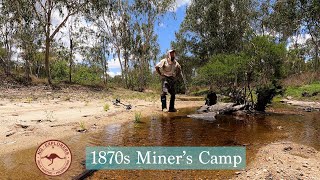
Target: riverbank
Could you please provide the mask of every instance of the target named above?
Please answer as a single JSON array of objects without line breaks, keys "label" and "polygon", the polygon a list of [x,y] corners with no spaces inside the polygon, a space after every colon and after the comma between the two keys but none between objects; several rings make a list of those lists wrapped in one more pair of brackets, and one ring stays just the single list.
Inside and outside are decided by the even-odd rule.
[{"label": "riverbank", "polygon": [[253,163],[249,165],[245,171],[236,172],[236,177],[232,179],[244,180],[249,179],[320,179],[320,167],[319,163],[320,159],[320,152],[311,147],[291,142],[275,142],[260,148]]},{"label": "riverbank", "polygon": [[[247,146],[250,160],[245,171],[230,172],[222,171],[97,171],[90,179],[135,177],[140,178],[148,177],[179,178],[192,177],[196,178],[237,179],[319,179],[319,165],[314,162],[319,162],[319,148],[315,149],[308,145],[317,143],[317,147],[320,147],[317,141],[319,124],[317,122],[318,112],[307,113],[292,106],[290,107],[282,105],[279,107],[270,107],[266,110],[271,114],[251,117],[245,120],[239,119],[235,122],[227,116],[214,122],[188,119],[177,119],[153,120],[152,124],[148,121],[138,126],[139,131],[129,125],[121,126],[121,137],[117,136],[107,138],[114,138],[114,143],[122,139],[121,143],[128,145],[153,144],[155,142],[178,146],[186,143],[191,146],[209,145],[214,146],[229,145],[227,146],[242,145]],[[75,153],[75,159],[72,167],[65,177],[73,177],[79,174],[83,167],[80,162],[85,158],[83,150],[88,142],[99,145],[101,144],[99,132],[103,134],[107,125],[113,124],[120,128],[119,124],[125,124],[129,121],[134,121],[136,113],[141,113],[142,117],[161,115],[159,97],[157,92],[148,91],[143,93],[120,89],[103,90],[73,87],[56,90],[47,89],[43,87],[31,87],[16,89],[0,89],[0,117],[1,125],[0,154],[11,158],[3,158],[4,165],[1,170],[9,173],[8,177],[19,174],[13,177],[40,177],[44,176],[33,167],[36,171],[32,174],[28,165],[34,162],[33,156],[36,147],[41,143],[49,139],[55,139],[64,140],[69,143]],[[176,104],[178,109],[203,105],[204,101],[195,97],[178,96]],[[127,111],[123,106],[112,105],[115,98],[120,98],[124,104],[131,104],[133,108]],[[274,141],[280,139],[287,139],[288,141]],[[8,159],[14,163],[13,165],[8,163]],[[153,141],[159,138],[163,141]]]},{"label": "riverbank", "polygon": [[[0,89],[0,96],[0,155],[6,154],[37,146],[43,142],[50,139],[60,139],[82,133],[98,132],[107,125],[115,123],[121,123],[134,120],[137,113],[143,116],[155,115],[162,113],[160,104],[157,93],[150,91],[146,93],[129,91],[124,89],[111,89],[107,91],[87,88],[83,87],[72,87],[55,90],[47,89],[46,86],[34,86],[32,87],[26,87],[10,89]],[[204,101],[188,101],[188,104],[178,99],[184,99],[178,96],[176,104],[177,108],[193,107],[202,105]],[[127,111],[124,105],[114,105],[113,101],[119,97],[122,103],[132,105],[132,109]]]},{"label": "riverbank", "polygon": [[315,110],[319,111],[320,109],[320,102],[316,101],[305,101],[289,99],[283,99],[279,102],[284,103],[290,105],[295,106],[299,108],[303,108],[306,111],[310,111]]}]

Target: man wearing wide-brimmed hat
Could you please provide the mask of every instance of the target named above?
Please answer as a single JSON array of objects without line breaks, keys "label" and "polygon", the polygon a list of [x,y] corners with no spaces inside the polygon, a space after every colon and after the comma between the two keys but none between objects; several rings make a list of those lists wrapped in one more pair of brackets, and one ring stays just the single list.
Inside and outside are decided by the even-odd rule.
[{"label": "man wearing wide-brimmed hat", "polygon": [[162,111],[167,111],[166,96],[169,92],[171,96],[170,98],[169,111],[170,112],[175,112],[177,111],[174,106],[175,100],[175,96],[176,92],[175,91],[175,85],[176,77],[181,74],[181,67],[179,63],[175,60],[175,50],[172,49],[168,51],[168,57],[166,58],[161,60],[155,67],[157,72],[161,77],[162,83],[162,91],[161,95]]}]

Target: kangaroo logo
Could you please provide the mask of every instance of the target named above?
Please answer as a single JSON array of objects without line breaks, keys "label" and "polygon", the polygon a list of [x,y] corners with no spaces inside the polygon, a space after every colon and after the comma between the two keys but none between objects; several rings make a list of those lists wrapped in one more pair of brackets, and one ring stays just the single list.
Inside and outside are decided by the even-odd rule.
[{"label": "kangaroo logo", "polygon": [[60,141],[56,140],[50,140],[41,144],[38,148],[35,154],[35,158],[36,164],[40,171],[41,171],[45,174],[51,176],[57,176],[62,174],[67,171],[71,164],[72,158],[71,152],[67,145]]},{"label": "kangaroo logo", "polygon": [[63,158],[59,157],[57,154],[53,153],[52,152],[49,156],[47,155],[43,157],[41,157],[42,159],[45,158],[51,161],[51,163],[47,166],[51,166],[49,165],[53,164],[53,160],[57,158],[61,159],[65,159],[65,157]]}]

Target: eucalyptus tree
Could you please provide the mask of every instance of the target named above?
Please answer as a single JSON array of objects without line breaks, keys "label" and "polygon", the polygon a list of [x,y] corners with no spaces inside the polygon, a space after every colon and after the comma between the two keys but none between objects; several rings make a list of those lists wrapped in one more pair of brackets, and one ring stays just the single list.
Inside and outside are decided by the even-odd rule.
[{"label": "eucalyptus tree", "polygon": [[107,59],[109,55],[108,46],[107,41],[105,36],[99,32],[93,30],[88,27],[81,27],[79,32],[80,32],[79,36],[77,36],[79,53],[81,54],[83,58],[81,63],[86,65],[94,71],[96,71],[97,75],[102,79],[104,84],[107,85],[108,77],[107,73],[108,69],[108,63]]},{"label": "eucalyptus tree", "polygon": [[314,45],[313,52],[314,69],[319,72],[319,58],[320,54],[319,50],[320,46],[320,1],[316,0],[309,0],[307,1],[300,1],[300,5],[302,10],[304,26],[302,27],[306,27],[306,31],[310,34],[312,44]]},{"label": "eucalyptus tree", "polygon": [[[20,0],[14,0],[17,6],[23,5],[22,9],[26,10],[27,9],[32,9],[36,19],[39,23],[42,33],[45,38],[45,63],[46,75],[48,79],[48,83],[51,84],[50,63],[49,56],[50,58],[50,49],[51,43],[56,35],[66,23],[69,18],[85,8],[86,8],[90,1],[86,0],[25,0],[29,3],[25,4],[20,4]],[[55,27],[53,24],[53,20],[56,20],[54,16],[54,12],[58,12],[59,15],[63,17],[61,21],[58,20]]]},{"label": "eucalyptus tree", "polygon": [[131,63],[134,69],[137,74],[136,84],[138,85],[137,90],[142,91],[147,86],[148,78],[151,74],[150,67],[151,66],[150,62],[156,60],[160,50],[157,40],[157,36],[154,30],[154,26],[156,23],[161,21],[161,17],[165,14],[172,10],[174,1],[170,0],[148,0],[150,1],[136,0],[132,5],[133,11],[131,17],[131,28],[132,26],[131,37],[133,38],[132,45],[132,61]]},{"label": "eucalyptus tree", "polygon": [[245,34],[250,28],[250,19],[253,11],[252,0],[246,0],[237,1],[233,0],[210,0],[196,1],[194,0],[187,9],[185,18],[181,26],[181,32],[186,39],[191,53],[199,59],[202,65],[209,60],[212,55],[220,53],[233,53],[238,52],[242,49],[243,39]]},{"label": "eucalyptus tree", "polygon": [[[270,15],[268,19],[269,23],[269,28],[276,32],[280,41],[284,42],[288,42],[289,38],[293,41],[294,36],[297,40],[300,36],[310,35],[313,47],[310,53],[309,53],[313,58],[314,69],[317,70],[319,69],[319,58],[320,36],[320,2],[316,0],[287,0],[283,1],[276,1],[269,4],[269,13]],[[300,47],[295,45],[294,47],[296,48]]]},{"label": "eucalyptus tree", "polygon": [[39,26],[39,22],[35,18],[34,14],[30,8],[20,8],[28,5],[27,1],[22,1],[17,4],[17,1],[10,1],[11,8],[10,6],[10,11],[14,13],[15,23],[17,24],[16,29],[15,41],[16,47],[22,50],[19,56],[23,59],[25,66],[25,76],[27,81],[31,80],[30,79],[30,74],[32,74],[32,69],[34,61],[35,61],[37,52],[39,51],[42,44],[43,37],[40,32]]},{"label": "eucalyptus tree", "polygon": [[108,0],[106,1],[100,1],[94,4],[90,10],[86,11],[85,15],[86,19],[91,26],[95,27],[95,30],[91,30],[95,35],[94,39],[96,39],[95,48],[100,50],[101,64],[103,71],[104,82],[107,83],[107,79],[108,77],[107,73],[108,69],[108,60],[111,52],[115,61],[117,56],[119,62],[121,70],[122,80],[124,79],[124,70],[122,60],[122,56],[121,54],[123,45],[122,42],[125,38],[122,34],[123,30],[121,26],[123,21],[122,15],[128,11],[127,6],[124,5],[126,1],[118,0]]},{"label": "eucalyptus tree", "polygon": [[69,71],[68,75],[69,83],[72,83],[72,79],[73,69],[75,62],[74,57],[77,52],[78,54],[81,47],[81,43],[85,44],[87,42],[84,42],[82,38],[83,38],[82,34],[84,29],[82,26],[81,21],[83,18],[83,17],[82,13],[74,17],[72,17],[68,20],[67,25],[67,35],[69,39],[69,55],[68,59],[69,63]]},{"label": "eucalyptus tree", "polygon": [[0,63],[4,70],[5,74],[9,75],[11,71],[10,69],[11,63],[12,65],[11,59],[14,52],[13,51],[14,41],[15,35],[17,31],[17,24],[15,20],[15,16],[13,12],[12,14],[11,8],[10,1],[9,1],[4,0],[0,2],[0,52],[1,50],[0,57]]},{"label": "eucalyptus tree", "polygon": [[110,52],[113,53],[114,58],[116,57],[120,64],[122,81],[127,88],[138,85],[138,90],[142,90],[146,86],[148,74],[150,74],[150,61],[155,60],[160,48],[157,43],[157,37],[154,31],[154,25],[160,18],[164,14],[172,7],[172,0],[162,0],[158,1],[152,0],[147,1],[143,0],[130,1],[128,0],[110,0],[108,1],[100,2],[94,6],[93,13],[89,14],[88,19],[92,21],[97,26],[100,33],[105,35],[105,37],[110,48]]}]

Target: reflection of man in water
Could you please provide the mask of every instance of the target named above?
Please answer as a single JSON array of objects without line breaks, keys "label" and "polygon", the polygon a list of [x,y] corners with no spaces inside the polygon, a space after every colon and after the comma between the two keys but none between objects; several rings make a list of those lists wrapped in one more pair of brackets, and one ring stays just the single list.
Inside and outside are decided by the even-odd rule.
[{"label": "reflection of man in water", "polygon": [[175,94],[175,87],[176,76],[181,74],[181,67],[179,63],[175,60],[175,50],[169,50],[168,53],[168,57],[164,59],[163,59],[155,66],[157,73],[161,76],[162,84],[162,90],[161,99],[162,107],[162,111],[167,111],[166,96],[169,92],[171,96],[170,99],[169,112],[174,112],[178,111],[174,108]]}]

